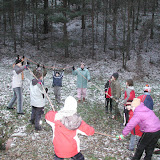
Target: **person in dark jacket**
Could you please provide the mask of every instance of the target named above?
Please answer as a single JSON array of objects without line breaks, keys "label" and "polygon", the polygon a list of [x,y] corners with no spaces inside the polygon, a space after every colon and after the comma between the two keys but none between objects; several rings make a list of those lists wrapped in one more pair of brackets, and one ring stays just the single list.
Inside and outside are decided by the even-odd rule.
[{"label": "person in dark jacket", "polygon": [[58,103],[60,103],[61,99],[61,93],[62,81],[64,73],[65,68],[64,70],[63,68],[63,71],[61,73],[57,71],[53,70],[53,82],[52,86],[54,87],[54,92],[55,98]]},{"label": "person in dark jacket", "polygon": [[151,87],[147,84],[144,88],[144,94],[138,97],[140,100],[141,98],[141,102],[143,102],[145,106],[152,110],[153,110],[153,104],[154,106],[153,100],[150,94],[151,90]]}]

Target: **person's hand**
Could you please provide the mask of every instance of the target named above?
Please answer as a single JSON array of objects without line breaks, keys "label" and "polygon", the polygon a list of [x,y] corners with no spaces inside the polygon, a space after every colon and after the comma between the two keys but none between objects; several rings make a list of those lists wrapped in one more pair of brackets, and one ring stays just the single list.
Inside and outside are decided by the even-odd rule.
[{"label": "person's hand", "polygon": [[113,96],[110,96],[110,98],[113,98]]},{"label": "person's hand", "polygon": [[48,88],[45,88],[46,94],[48,92]]},{"label": "person's hand", "polygon": [[73,66],[72,68],[74,72],[75,68],[75,67]]},{"label": "person's hand", "polygon": [[117,135],[116,138],[117,139],[121,140],[125,138],[124,137],[123,135]]}]

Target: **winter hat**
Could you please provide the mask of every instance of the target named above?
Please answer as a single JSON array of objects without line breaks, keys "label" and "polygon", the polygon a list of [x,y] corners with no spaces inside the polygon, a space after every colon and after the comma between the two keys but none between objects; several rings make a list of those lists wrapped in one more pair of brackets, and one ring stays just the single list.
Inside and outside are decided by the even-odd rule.
[{"label": "winter hat", "polygon": [[144,92],[151,92],[151,87],[147,84],[144,88]]},{"label": "winter hat", "polygon": [[140,105],[141,101],[139,98],[134,98],[131,104],[131,106],[136,108],[136,107]]},{"label": "winter hat", "polygon": [[76,112],[77,114],[77,102],[75,98],[71,96],[68,96],[65,101],[64,107],[59,111],[58,112],[55,117],[55,120],[60,120],[64,117],[73,116]]},{"label": "winter hat", "polygon": [[115,74],[114,72],[112,76],[116,79],[118,79],[119,75],[117,72]]}]

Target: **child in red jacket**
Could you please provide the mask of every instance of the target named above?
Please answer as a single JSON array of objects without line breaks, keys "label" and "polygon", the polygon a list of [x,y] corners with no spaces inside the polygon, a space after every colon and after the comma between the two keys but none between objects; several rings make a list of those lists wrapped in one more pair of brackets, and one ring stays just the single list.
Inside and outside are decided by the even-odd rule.
[{"label": "child in red jacket", "polygon": [[[136,125],[135,127],[131,132],[130,142],[128,150],[129,148],[130,151],[134,151],[135,145],[137,145],[137,144],[143,133],[140,131],[140,129],[139,125]],[[133,111],[131,110],[131,106],[132,100],[130,100],[126,103],[126,107],[129,112],[129,118],[128,123],[130,120],[133,116]]]},{"label": "child in red jacket", "polygon": [[80,141],[77,135],[78,135],[78,133],[85,135],[93,135],[94,133],[94,128],[85,123],[77,113],[77,103],[76,99],[71,96],[70,96],[66,98],[64,106],[61,110],[57,112],[51,111],[48,112],[45,117],[48,124],[50,124],[53,130],[53,141],[55,156],[54,160],[62,160],[65,158],[71,158],[75,160],[84,160],[84,156],[80,153]]},{"label": "child in red jacket", "polygon": [[123,125],[126,125],[128,123],[129,117],[129,111],[126,107],[127,100],[128,101],[133,101],[134,97],[135,99],[135,95],[133,80],[132,79],[128,79],[126,82],[126,89],[124,95],[125,93],[124,98],[124,102],[123,100],[124,106],[124,121]]}]

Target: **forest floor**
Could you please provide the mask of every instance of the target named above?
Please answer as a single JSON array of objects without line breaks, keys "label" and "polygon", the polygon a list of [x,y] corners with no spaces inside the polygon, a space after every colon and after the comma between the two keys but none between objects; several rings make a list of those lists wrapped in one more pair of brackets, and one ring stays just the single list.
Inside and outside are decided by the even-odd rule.
[{"label": "forest floor", "polygon": [[[81,151],[85,157],[86,160],[129,160],[133,156],[134,152],[127,149],[128,147],[130,135],[121,141],[111,137],[121,134],[123,128],[122,125],[122,118],[118,121],[110,119],[110,115],[105,113],[104,100],[104,86],[109,77],[121,67],[121,61],[116,62],[110,59],[96,62],[95,60],[87,59],[88,60],[80,59],[60,59],[62,60],[42,58],[37,54],[33,59],[32,56],[28,55],[30,59],[39,63],[45,62],[45,65],[52,66],[52,65],[63,68],[68,66],[79,65],[82,60],[85,62],[86,67],[88,67],[91,74],[91,81],[89,84],[87,94],[87,99],[85,102],[78,104],[78,112],[85,121],[90,125],[94,127],[96,132],[107,134],[112,136],[104,136],[96,133],[92,136],[87,137],[79,135],[81,143]],[[7,106],[13,94],[11,86],[12,76],[12,65],[15,59],[15,55],[11,55],[10,51],[3,50],[0,62],[0,99],[1,103],[0,116],[0,128],[2,128],[6,136],[12,138],[13,140],[11,147],[8,151],[0,151],[0,159],[9,160],[53,160],[54,154],[54,150],[52,142],[52,128],[45,122],[44,115],[42,119],[42,131],[35,131],[34,126],[29,123],[31,112],[29,90],[29,84],[32,78],[33,78],[28,69],[24,71],[25,78],[23,84],[24,111],[26,115],[17,115],[16,110],[11,111],[6,109]],[[134,80],[134,84],[136,96],[143,94],[143,87],[147,84],[152,85],[152,95],[154,102],[154,111],[160,118],[160,108],[159,99],[160,93],[159,72],[157,66],[149,67],[148,59],[144,59],[144,63],[150,73],[149,78],[141,80]],[[70,95],[74,96],[76,99],[76,77],[72,75],[71,68],[66,68],[63,80],[63,86],[61,91],[62,95],[62,102],[59,106],[55,102],[52,84],[52,70],[48,70],[47,76],[44,78],[45,86],[49,89],[48,94],[56,110],[59,110],[63,105],[65,98]],[[132,78],[137,74],[134,72],[130,72],[120,69],[119,73],[120,75],[119,79],[122,88],[125,88],[125,79]],[[52,108],[46,99],[45,114]],[[153,155],[153,160],[160,160],[160,155]],[[123,106],[120,102],[119,108],[123,115]],[[37,66],[31,62],[30,67],[32,68]],[[121,101],[124,96],[122,92]],[[134,63],[130,62],[130,64],[134,65]],[[97,85],[101,90],[97,89]]]}]

